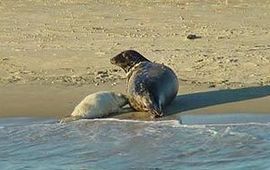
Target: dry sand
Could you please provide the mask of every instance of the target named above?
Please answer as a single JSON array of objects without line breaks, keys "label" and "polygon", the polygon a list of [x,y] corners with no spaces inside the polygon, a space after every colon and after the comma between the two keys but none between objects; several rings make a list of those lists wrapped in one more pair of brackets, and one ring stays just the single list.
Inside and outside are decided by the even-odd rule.
[{"label": "dry sand", "polygon": [[[174,69],[181,82],[179,95],[175,102],[168,108],[169,118],[174,118],[182,114],[235,113],[270,113],[270,87],[270,19],[270,0],[254,1],[250,0],[246,1],[206,0],[202,1],[188,0],[165,0],[155,1],[141,0],[136,2],[129,0],[101,0],[97,1],[79,0],[38,0],[8,1],[0,1],[0,116],[47,116],[60,117],[70,113],[75,105],[85,96],[90,93],[101,90],[113,90],[125,93],[124,72],[118,68],[110,64],[109,58],[126,49],[135,49],[151,60],[168,65]],[[117,117],[124,118],[130,118],[147,119],[147,113],[128,113]],[[199,38],[190,40],[186,37],[190,34],[196,34]]]}]

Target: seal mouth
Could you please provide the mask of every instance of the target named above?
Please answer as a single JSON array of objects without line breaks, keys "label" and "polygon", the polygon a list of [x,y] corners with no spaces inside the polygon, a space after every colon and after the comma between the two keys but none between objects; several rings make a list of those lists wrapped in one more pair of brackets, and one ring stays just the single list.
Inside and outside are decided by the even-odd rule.
[{"label": "seal mouth", "polygon": [[110,61],[111,64],[116,64],[116,62],[114,58],[111,58]]}]

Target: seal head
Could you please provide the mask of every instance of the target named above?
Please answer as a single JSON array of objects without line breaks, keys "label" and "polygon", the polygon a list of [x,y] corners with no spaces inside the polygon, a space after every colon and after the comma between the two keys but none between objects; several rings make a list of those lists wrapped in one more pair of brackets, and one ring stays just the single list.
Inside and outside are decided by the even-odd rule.
[{"label": "seal head", "polygon": [[111,63],[120,67],[126,72],[124,73],[128,73],[132,67],[133,67],[137,64],[141,62],[146,61],[150,62],[149,60],[144,57],[139,53],[137,51],[131,50],[128,50],[124,51],[112,58],[110,60]]}]

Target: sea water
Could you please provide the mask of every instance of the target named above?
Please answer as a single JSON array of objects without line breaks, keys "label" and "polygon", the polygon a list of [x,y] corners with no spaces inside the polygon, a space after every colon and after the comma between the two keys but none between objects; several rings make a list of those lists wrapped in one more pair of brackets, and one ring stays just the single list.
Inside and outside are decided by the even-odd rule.
[{"label": "sea water", "polygon": [[233,170],[262,169],[270,169],[270,123],[246,123],[182,125],[176,120],[144,122],[145,121],[128,121],[113,119],[87,120],[81,120],[63,124],[56,123],[56,120],[24,118],[11,118],[7,119],[0,119],[0,170],[43,169],[71,170],[88,169],[155,169],[186,169],[190,170],[211,169]]}]

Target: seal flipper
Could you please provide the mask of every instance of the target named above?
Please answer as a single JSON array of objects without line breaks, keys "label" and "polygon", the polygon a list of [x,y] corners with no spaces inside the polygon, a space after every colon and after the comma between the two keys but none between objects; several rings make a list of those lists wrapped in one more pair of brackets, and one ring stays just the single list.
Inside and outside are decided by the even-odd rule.
[{"label": "seal flipper", "polygon": [[150,112],[155,118],[158,117],[162,117],[163,115],[163,113],[161,105],[159,101],[160,101],[158,96],[155,96],[155,87],[152,87],[152,89],[150,84],[149,86],[149,82],[144,82],[146,83],[137,82],[139,83],[135,84],[135,90],[130,92],[133,93],[133,96],[129,97],[129,102],[131,107],[138,111],[143,111]]},{"label": "seal flipper", "polygon": [[58,120],[58,124],[59,122],[61,124],[70,122],[75,121],[83,118],[79,116],[69,116],[67,117],[66,117],[62,119]]},{"label": "seal flipper", "polygon": [[161,107],[156,104],[158,103],[155,102],[150,104],[149,104],[148,108],[149,106],[149,111],[153,114],[154,118],[161,117],[164,115]]},{"label": "seal flipper", "polygon": [[152,114],[154,118],[161,117],[163,116],[163,113],[161,105],[157,102],[156,98],[149,94],[147,97],[143,97],[145,98],[145,102],[144,102],[146,109],[147,110]]}]

